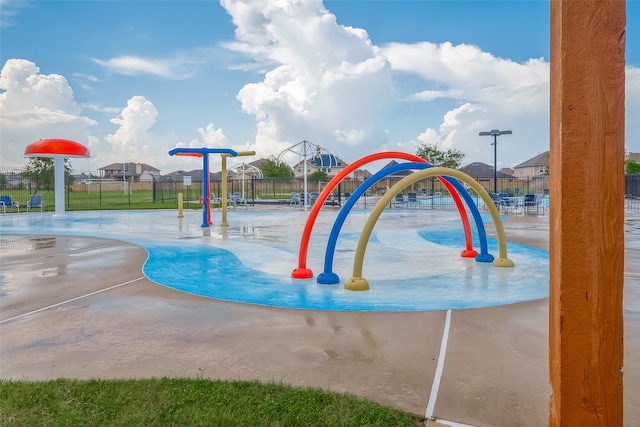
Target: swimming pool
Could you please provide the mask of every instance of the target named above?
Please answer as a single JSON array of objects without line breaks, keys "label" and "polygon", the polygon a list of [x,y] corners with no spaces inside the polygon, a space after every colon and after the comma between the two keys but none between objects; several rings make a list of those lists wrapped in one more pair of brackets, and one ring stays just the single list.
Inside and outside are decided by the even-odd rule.
[{"label": "swimming pool", "polygon": [[[187,211],[184,218],[178,219],[175,211],[109,211],[71,212],[66,219],[52,219],[51,214],[6,214],[0,218],[0,234],[42,234],[90,236],[123,240],[145,248],[149,256],[143,268],[144,275],[158,284],[184,292],[227,301],[299,309],[354,311],[420,311],[473,308],[508,304],[548,297],[548,252],[508,242],[509,257],[515,262],[515,268],[501,268],[458,256],[464,245],[464,234],[457,214],[449,211],[395,210],[384,212],[376,225],[368,245],[363,269],[372,289],[362,292],[345,291],[343,283],[350,276],[356,244],[369,211],[353,211],[345,223],[337,243],[334,269],[343,282],[338,285],[318,285],[314,279],[304,280],[291,279],[291,273],[296,264],[300,239],[307,213],[299,210],[267,211],[234,211],[229,214],[229,227],[220,227],[215,212],[210,236],[203,236],[200,211]],[[338,211],[330,210],[320,213],[310,239],[307,264],[317,274],[321,272],[328,235]],[[497,241],[489,238],[489,253],[497,254]],[[488,215],[483,221],[490,222]]]}]

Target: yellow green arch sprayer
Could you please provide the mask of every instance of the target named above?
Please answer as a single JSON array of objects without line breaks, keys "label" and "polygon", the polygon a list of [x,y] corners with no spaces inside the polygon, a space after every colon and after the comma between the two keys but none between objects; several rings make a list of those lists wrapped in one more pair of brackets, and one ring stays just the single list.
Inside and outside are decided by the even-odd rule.
[{"label": "yellow green arch sprayer", "polygon": [[369,289],[369,283],[362,275],[364,256],[369,239],[376,223],[385,207],[393,200],[396,195],[412,184],[422,179],[434,176],[450,176],[469,185],[482,199],[488,209],[493,221],[496,231],[498,242],[498,257],[494,259],[493,266],[498,267],[510,268],[514,267],[514,262],[508,258],[506,240],[503,226],[499,213],[490,196],[480,184],[468,175],[460,171],[442,167],[436,167],[415,172],[396,183],[385,193],[372,210],[364,226],[358,242],[354,259],[352,277],[345,282],[345,289],[359,291]]}]

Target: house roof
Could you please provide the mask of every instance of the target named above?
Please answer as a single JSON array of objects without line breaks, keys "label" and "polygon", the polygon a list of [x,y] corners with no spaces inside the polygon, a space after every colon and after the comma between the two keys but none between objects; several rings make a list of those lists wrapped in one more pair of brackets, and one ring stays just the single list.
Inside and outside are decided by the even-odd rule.
[{"label": "house roof", "polygon": [[261,169],[264,164],[269,160],[265,158],[261,158],[248,163],[248,164],[257,168]]},{"label": "house roof", "polygon": [[126,164],[126,171],[128,175],[132,170],[135,174],[136,169],[136,165],[140,164],[141,173],[147,171],[152,171],[159,172],[160,170],[154,167],[147,164],[141,163],[129,162],[127,163],[113,163],[104,167],[98,168],[98,170],[109,171],[122,171]]},{"label": "house roof", "polygon": [[[396,177],[403,176],[401,177],[407,176],[412,174],[414,172],[411,170],[401,170],[388,176],[391,176]],[[399,164],[396,160],[392,160],[386,164],[383,168],[385,168]]]},{"label": "house roof", "polygon": [[[307,163],[315,167],[337,167],[342,168],[348,166],[348,163],[336,156],[329,154],[321,154],[323,155],[312,157],[307,159]],[[304,162],[304,160],[301,160],[293,166],[296,167]]]},{"label": "house roof", "polygon": [[[203,173],[202,169],[197,169],[189,171],[180,170],[169,173],[164,176],[167,177],[171,177],[177,181],[182,181],[184,176],[191,176],[192,182],[202,182]],[[210,181],[221,181],[221,172],[211,173],[210,171]]]},{"label": "house roof", "polygon": [[[480,162],[473,162],[459,169],[461,171],[465,173],[475,179],[478,178],[494,178],[494,167],[484,163]],[[508,174],[498,171],[496,175],[499,178],[511,178],[512,176]]]},{"label": "house roof", "polygon": [[542,166],[549,166],[550,161],[549,160],[550,151],[546,151],[518,165],[514,166],[514,169],[525,168],[529,167]]},{"label": "house roof", "polygon": [[498,171],[500,172],[509,175],[514,176],[514,170],[511,168],[503,168]]},{"label": "house roof", "polygon": [[364,179],[368,178],[372,176],[372,173],[365,169],[358,169],[352,172],[353,177],[358,178],[364,178]]},{"label": "house roof", "polygon": [[639,163],[640,163],[640,153],[630,153],[632,152],[625,154],[625,161],[628,160],[633,160]]},{"label": "house roof", "polygon": [[336,156],[329,154],[321,154],[320,156],[316,156],[311,159],[310,163],[317,167],[324,167],[322,166],[331,167],[339,167],[346,166],[345,162],[340,159]]}]

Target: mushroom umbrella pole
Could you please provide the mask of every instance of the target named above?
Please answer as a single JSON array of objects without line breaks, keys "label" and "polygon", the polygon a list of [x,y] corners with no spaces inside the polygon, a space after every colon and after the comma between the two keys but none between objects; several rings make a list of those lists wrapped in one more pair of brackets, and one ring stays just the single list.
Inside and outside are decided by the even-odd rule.
[{"label": "mushroom umbrella pole", "polygon": [[66,217],[64,199],[64,158],[69,157],[90,157],[89,149],[81,144],[67,139],[47,139],[45,140],[40,140],[31,144],[26,147],[24,154],[31,157],[52,157],[54,160],[54,180],[55,202],[55,212],[52,218],[62,218]]}]

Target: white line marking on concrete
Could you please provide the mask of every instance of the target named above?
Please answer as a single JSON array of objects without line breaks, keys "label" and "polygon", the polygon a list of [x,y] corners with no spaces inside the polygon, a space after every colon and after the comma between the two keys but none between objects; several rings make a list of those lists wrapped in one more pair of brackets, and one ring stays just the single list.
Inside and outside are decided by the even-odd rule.
[{"label": "white line marking on concrete", "polygon": [[444,366],[446,351],[448,340],[451,316],[451,310],[447,310],[446,315],[443,333],[438,360],[435,373],[425,414],[425,418],[431,418],[433,414]]},{"label": "white line marking on concrete", "polygon": [[0,321],[0,324],[33,314],[56,307],[87,297],[123,286],[137,281],[146,278],[143,276],[138,278],[125,282],[106,288],[96,291],[77,297],[42,308],[26,313],[6,319]]},{"label": "white line marking on concrete", "polygon": [[458,423],[451,421],[441,419],[437,419],[437,422],[440,423],[447,425],[451,427],[474,427],[476,426],[466,424]]}]

